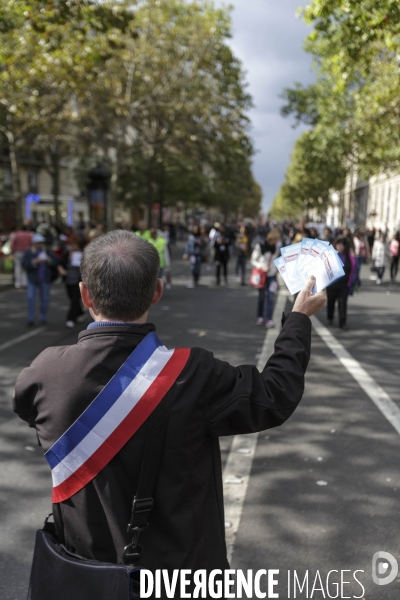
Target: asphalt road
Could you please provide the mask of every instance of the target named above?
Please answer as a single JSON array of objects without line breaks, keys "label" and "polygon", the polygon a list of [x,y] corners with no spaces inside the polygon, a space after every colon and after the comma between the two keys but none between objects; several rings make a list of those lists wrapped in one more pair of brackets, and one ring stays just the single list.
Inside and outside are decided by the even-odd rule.
[{"label": "asphalt road", "polygon": [[[376,551],[390,552],[400,563],[400,554],[397,518],[400,508],[399,435],[321,339],[314,332],[312,353],[303,401],[291,419],[282,427],[259,435],[231,567],[238,569],[279,569],[277,592],[280,598],[314,598],[355,596],[371,600],[394,600],[399,597],[400,577],[386,587],[373,584],[371,577],[371,560]],[[74,343],[81,326],[71,331],[64,326],[67,303],[62,284],[53,285],[49,325],[42,330],[26,330],[25,293],[12,290],[0,291],[1,320],[0,325],[0,457],[0,600],[23,600],[26,595],[35,532],[50,509],[50,474],[33,432],[15,417],[11,409],[12,388],[18,372],[47,346]],[[256,363],[266,332],[255,324],[256,292],[248,287],[239,287],[232,274],[228,287],[215,288],[211,272],[205,269],[199,289],[187,289],[189,266],[175,253],[173,288],[167,290],[160,304],[152,308],[150,321],[155,322],[160,339],[168,346],[202,346],[213,351],[216,356],[233,364]],[[349,300],[349,332],[332,329],[335,336],[395,402],[399,403],[399,374],[400,354],[399,327],[400,285],[376,285],[365,267],[362,291]],[[301,582],[308,573],[309,592],[288,593],[287,572],[296,571]],[[221,439],[223,461],[228,456],[231,439]],[[343,593],[335,596],[338,577],[353,583],[343,585]],[[340,572],[331,574],[331,586],[327,591],[326,576],[332,569]],[[366,571],[357,575],[365,590],[352,577],[356,570]],[[12,343],[28,333],[33,336]]]}]

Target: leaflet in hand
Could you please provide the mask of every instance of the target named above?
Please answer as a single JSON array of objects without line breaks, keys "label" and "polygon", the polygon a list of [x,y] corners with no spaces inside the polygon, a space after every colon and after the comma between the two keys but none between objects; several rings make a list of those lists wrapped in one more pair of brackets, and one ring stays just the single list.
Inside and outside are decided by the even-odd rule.
[{"label": "leaflet in hand", "polygon": [[335,281],[344,276],[343,264],[337,252],[329,242],[304,238],[301,242],[285,247],[281,249],[281,256],[274,261],[276,266],[290,293],[293,295],[297,293],[303,288],[307,281],[309,275],[314,275],[316,282],[313,291],[315,293],[324,289]]}]

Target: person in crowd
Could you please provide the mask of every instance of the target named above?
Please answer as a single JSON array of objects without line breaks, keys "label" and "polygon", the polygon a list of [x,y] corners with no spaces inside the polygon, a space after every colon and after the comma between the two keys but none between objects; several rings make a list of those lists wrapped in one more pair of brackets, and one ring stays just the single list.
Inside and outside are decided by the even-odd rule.
[{"label": "person in crowd", "polygon": [[171,256],[170,247],[171,243],[171,239],[170,228],[169,224],[165,223],[162,228],[162,234],[165,239],[166,239],[168,247]]},{"label": "person in crowd", "polygon": [[87,243],[88,237],[88,233],[86,224],[82,221],[79,225],[77,229],[76,234],[79,239],[79,246],[82,251]]},{"label": "person in crowd", "polygon": [[46,239],[40,234],[34,234],[32,238],[32,247],[23,254],[22,265],[27,273],[28,284],[27,288],[28,316],[27,326],[33,326],[35,318],[36,292],[40,293],[40,306],[39,319],[41,324],[47,323],[47,315],[49,303],[51,282],[54,280],[54,273],[57,268],[59,261],[52,251],[46,250]]},{"label": "person in crowd", "polygon": [[391,263],[390,264],[390,272],[391,282],[394,283],[397,275],[398,270],[398,266],[400,254],[400,232],[398,231],[393,237],[390,243],[389,250]]},{"label": "person in crowd", "polygon": [[27,225],[23,224],[13,235],[10,244],[14,262],[14,284],[16,289],[27,288],[27,279],[26,274],[22,266],[22,261],[24,253],[31,247],[32,241],[32,233],[28,229]]},{"label": "person in crowd", "polygon": [[135,233],[140,237],[145,240],[149,241],[151,234],[150,230],[147,226],[145,221],[141,220],[138,224],[138,228]]},{"label": "person in crowd", "polygon": [[214,241],[214,257],[216,269],[216,286],[220,285],[221,269],[222,267],[223,273],[224,281],[227,286],[228,282],[228,265],[230,254],[229,255],[230,240],[223,225],[220,225],[219,232]]},{"label": "person in crowd", "polygon": [[377,275],[376,282],[379,286],[382,282],[386,266],[386,258],[387,250],[385,240],[385,234],[381,232],[376,240],[375,240],[372,251],[372,258]]},{"label": "person in crowd", "polygon": [[170,266],[166,267],[165,273],[166,285],[166,289],[171,289],[172,285],[171,261],[172,245],[171,228],[170,224],[164,224],[163,226],[162,235],[165,239],[167,243],[166,246],[169,258],[169,265]]},{"label": "person in crowd", "polygon": [[63,278],[68,296],[70,301],[70,306],[68,311],[65,325],[69,328],[75,327],[76,323],[84,320],[84,312],[81,305],[81,299],[79,287],[79,283],[81,279],[80,268],[83,253],[80,247],[80,240],[78,236],[71,236],[69,242],[68,247],[65,251],[58,266],[59,273]]},{"label": "person in crowd", "polygon": [[328,242],[332,244],[332,243],[334,240],[334,236],[333,236],[331,228],[327,226],[328,227],[325,227],[323,231],[323,235],[321,237],[322,240]]},{"label": "person in crowd", "polygon": [[206,240],[198,225],[193,225],[192,231],[188,237],[187,243],[183,257],[184,260],[189,259],[190,261],[190,268],[193,280],[193,283],[186,286],[189,288],[194,288],[199,284],[202,262],[206,247]]},{"label": "person in crowd", "polygon": [[171,245],[175,245],[176,241],[176,228],[173,222],[172,221],[169,225],[170,237],[170,241]]},{"label": "person in crowd", "polygon": [[301,221],[297,224],[296,231],[292,232],[294,233],[291,243],[295,244],[296,243],[301,242],[303,238],[311,238],[311,232],[309,228],[307,228],[306,223],[303,219],[302,221]]},{"label": "person in crowd", "polygon": [[354,253],[356,261],[356,266],[355,277],[354,282],[355,286],[360,287],[361,285],[360,273],[362,265],[369,257],[368,244],[364,234],[360,231],[356,231],[353,238]]},{"label": "person in crowd", "polygon": [[327,288],[327,312],[328,324],[332,327],[334,316],[336,300],[338,302],[339,322],[339,326],[343,331],[348,331],[347,320],[347,304],[349,293],[354,281],[354,276],[356,268],[356,261],[350,250],[349,241],[347,237],[340,237],[335,241],[334,245],[344,266],[343,267],[345,275],[336,281]]},{"label": "person in crowd", "polygon": [[58,240],[58,234],[57,230],[53,225],[49,223],[43,218],[36,228],[36,233],[42,235],[45,239],[45,245],[47,250],[50,250],[52,245],[57,238]]},{"label": "person in crowd", "polygon": [[[73,345],[45,349],[17,378],[13,403],[14,411],[37,432],[38,440],[45,454],[55,443],[73,442],[74,453],[66,452],[62,473],[53,471],[53,511],[56,535],[68,551],[87,559],[123,564],[124,547],[132,543],[132,533],[127,527],[132,511],[132,499],[138,487],[151,410],[159,402],[154,417],[170,414],[154,491],[145,508],[150,507],[148,527],[135,530],[140,536],[131,547],[132,552],[141,546],[141,565],[152,571],[156,569],[229,570],[225,538],[222,475],[218,437],[222,436],[251,433],[282,425],[291,415],[302,399],[311,348],[311,317],[325,304],[325,292],[310,294],[316,278],[311,278],[298,296],[275,342],[275,350],[261,372],[252,365],[233,366],[215,358],[212,353],[201,348],[167,350],[157,338],[154,324],[147,322],[149,310],[162,297],[162,283],[159,279],[159,255],[153,246],[131,232],[116,229],[97,239],[85,248],[81,266],[82,280],[80,285],[83,302],[94,320]],[[113,412],[106,405],[104,416],[96,412],[93,426],[93,437],[100,417],[104,419],[102,446],[88,446],[77,442],[71,427],[78,428],[89,407],[105,410],[97,398],[112,379],[124,384],[112,393]],[[91,462],[92,470],[75,477],[94,453],[102,459]],[[115,402],[115,392],[122,395],[128,384],[130,392]],[[70,585],[60,570],[60,585]],[[128,363],[130,376],[120,369]],[[140,403],[133,419],[128,415]]]},{"label": "person in crowd", "polygon": [[265,318],[265,325],[267,329],[275,327],[275,325],[272,319],[276,293],[278,288],[277,277],[277,270],[274,261],[279,256],[281,235],[278,229],[273,229],[267,235],[264,242],[256,244],[251,256],[251,267],[264,271],[267,275],[264,288],[258,289],[259,293],[257,307],[257,325],[262,325]]},{"label": "person in crowd", "polygon": [[215,241],[220,232],[221,225],[219,222],[215,222],[209,233],[209,245],[211,250],[214,246]]},{"label": "person in crowd", "polygon": [[103,224],[99,223],[97,223],[90,228],[88,235],[88,241],[90,242],[104,234],[104,228]]},{"label": "person in crowd", "polygon": [[[150,228],[150,237],[147,241],[156,248],[160,258],[160,267],[159,278],[163,280],[164,271],[170,269],[170,258],[167,241],[164,236],[159,234],[158,230],[155,228]],[[142,239],[147,239],[141,235]]]},{"label": "person in crowd", "polygon": [[372,253],[372,250],[374,243],[376,235],[376,233],[375,229],[370,229],[372,230],[367,230],[366,235],[369,248],[369,252],[371,256]]},{"label": "person in crowd", "polygon": [[243,286],[247,284],[245,282],[246,264],[249,252],[249,239],[247,233],[246,227],[241,224],[239,232],[236,236],[235,242],[236,254],[237,258],[236,267],[236,275],[239,275],[239,270],[241,273],[240,277],[238,277],[238,282]]}]

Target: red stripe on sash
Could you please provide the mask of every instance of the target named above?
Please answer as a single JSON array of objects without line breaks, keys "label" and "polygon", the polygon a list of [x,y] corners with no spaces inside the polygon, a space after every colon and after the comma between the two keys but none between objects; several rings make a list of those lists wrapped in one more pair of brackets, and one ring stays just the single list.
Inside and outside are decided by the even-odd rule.
[{"label": "red stripe on sash", "polygon": [[176,349],[168,362],[158,376],[132,410],[113,432],[91,456],[68,478],[61,484],[53,488],[52,503],[58,503],[68,499],[79,491],[99,473],[114,457],[136,432],[151,414],[178,378],[189,358],[190,349]]}]

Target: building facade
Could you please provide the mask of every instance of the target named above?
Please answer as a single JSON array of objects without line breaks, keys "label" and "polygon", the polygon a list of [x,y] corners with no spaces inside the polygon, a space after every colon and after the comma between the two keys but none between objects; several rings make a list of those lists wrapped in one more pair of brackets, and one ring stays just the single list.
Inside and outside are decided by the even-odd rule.
[{"label": "building facade", "polygon": [[339,192],[334,192],[331,196],[331,202],[328,208],[326,218],[327,224],[332,227],[347,226],[351,228],[360,227],[384,231],[391,235],[398,231],[400,227],[400,174],[387,175],[383,174],[372,176],[367,182],[358,176],[356,169],[352,169],[348,174],[344,188]]},{"label": "building facade", "polygon": [[[44,220],[48,222],[54,221],[55,214],[54,205],[53,180],[48,172],[40,161],[31,156],[20,156],[18,160],[20,188],[24,206],[25,218],[36,224]],[[66,226],[72,221],[76,223],[80,220],[88,220],[89,216],[88,205],[85,192],[79,191],[74,175],[72,163],[62,161],[60,165],[59,202],[61,220]],[[9,231],[16,225],[16,211],[13,190],[13,179],[9,157],[5,154],[0,157],[0,230]],[[30,203],[27,207],[26,199],[30,194],[40,201]]]}]

